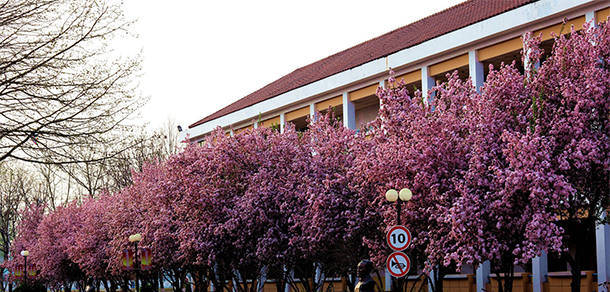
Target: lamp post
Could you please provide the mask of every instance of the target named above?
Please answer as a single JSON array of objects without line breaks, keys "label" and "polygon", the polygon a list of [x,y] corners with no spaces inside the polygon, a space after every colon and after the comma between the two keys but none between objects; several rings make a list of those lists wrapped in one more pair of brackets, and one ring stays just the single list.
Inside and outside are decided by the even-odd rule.
[{"label": "lamp post", "polygon": [[134,243],[135,247],[134,259],[135,263],[134,265],[135,275],[135,286],[136,292],[139,292],[139,288],[138,271],[137,250],[138,242],[140,242],[142,237],[140,233],[129,236],[129,241]]},{"label": "lamp post", "polygon": [[24,250],[20,253],[24,258],[24,273],[25,271],[24,280],[24,286],[27,286],[27,279],[28,275],[27,266],[27,258],[29,255],[29,251],[25,250]]},{"label": "lamp post", "polygon": [[[400,193],[393,189],[388,190],[385,195],[387,200],[390,202],[397,202],[396,206],[397,212],[397,225],[401,225],[401,201],[405,201],[406,202],[412,199],[412,193],[408,188],[404,188],[400,190]],[[400,200],[397,199],[400,198]]]},{"label": "lamp post", "polygon": [[[411,200],[412,196],[412,192],[407,188],[402,188],[399,193],[394,189],[388,190],[385,195],[386,199],[390,202],[396,202],[397,220],[397,225],[401,225],[401,200],[406,202]],[[396,278],[392,277],[394,283],[395,291],[402,291],[403,283],[402,278]]]}]

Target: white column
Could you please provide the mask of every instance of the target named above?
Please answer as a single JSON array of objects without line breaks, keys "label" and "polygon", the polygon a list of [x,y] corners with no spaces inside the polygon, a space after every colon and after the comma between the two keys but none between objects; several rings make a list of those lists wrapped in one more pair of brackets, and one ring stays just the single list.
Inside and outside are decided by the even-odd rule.
[{"label": "white column", "polygon": [[482,87],[484,82],[484,70],[483,65],[478,59],[478,50],[470,50],[469,53],[469,72],[472,82],[475,87],[477,92],[480,92],[480,87]]},{"label": "white column", "polygon": [[[290,283],[289,285],[288,280],[285,284],[285,287],[284,292],[290,292],[291,290]],[[294,270],[290,270],[289,272],[286,266],[284,268],[285,273],[290,273],[290,277],[291,279],[294,275]]]},{"label": "white column", "polygon": [[435,277],[435,271],[436,270],[432,269],[429,274],[430,282],[429,280],[428,286],[428,290],[429,292],[433,292],[433,285]]},{"label": "white column", "polygon": [[540,256],[533,258],[532,261],[533,292],[543,292],[543,283],[547,282],[548,268],[548,256],[546,252],[542,251]]},{"label": "white column", "polygon": [[315,265],[316,269],[316,273],[315,277],[316,285],[319,285],[318,290],[316,290],[320,292],[323,291],[324,275],[319,264],[317,264]]},{"label": "white column", "polygon": [[258,120],[254,122],[253,127],[255,129],[257,129],[259,126],[259,121]]},{"label": "white column", "polygon": [[385,273],[385,290],[388,291],[392,290],[391,286],[392,284],[392,277],[388,270],[386,269],[384,269]]},{"label": "white column", "polygon": [[[604,224],[602,225],[596,225],[596,238],[597,258],[597,262],[598,284],[600,284],[610,280],[610,224]],[[599,286],[599,292],[610,292],[605,287]],[[603,217],[606,217],[608,214],[604,213]]]},{"label": "white column", "polygon": [[312,124],[315,120],[317,118],[316,115],[316,110],[315,103],[311,103],[313,104],[310,104],[310,124]]},{"label": "white column", "polygon": [[355,113],[355,109],[354,105],[349,99],[349,94],[346,92],[344,92],[342,97],[343,103],[343,123],[344,127],[351,129],[356,129]]},{"label": "white column", "polygon": [[266,275],[267,269],[268,268],[264,267],[261,270],[261,275],[260,280],[257,285],[257,291],[263,291],[265,283],[266,283],[267,277],[267,273]]},{"label": "white column", "polygon": [[280,116],[280,133],[283,133],[284,131],[286,121],[285,120],[285,113],[281,113]]},{"label": "white column", "polygon": [[531,60],[527,57],[528,53],[528,51],[527,49],[526,51],[524,47],[524,51],[525,54],[523,66],[525,71],[525,74],[528,80],[531,78],[529,68],[530,70],[530,66],[532,66],[532,69],[536,69],[536,72],[540,65],[540,60],[537,60],[536,63],[532,64]]},{"label": "white column", "polygon": [[490,277],[490,262],[488,261],[483,262],[485,263],[480,264],[476,271],[476,278],[477,290],[475,291],[484,291],[486,284],[490,282],[489,275]]},{"label": "white column", "polygon": [[[430,76],[429,67],[424,65],[421,69],[422,79],[422,95],[424,98],[428,98],[428,90],[435,86],[435,82],[433,78]],[[430,96],[430,98],[432,97],[434,96]]]},{"label": "white column", "polygon": [[[385,79],[379,82],[379,87],[384,88],[382,89],[386,89],[387,83],[386,85],[386,81]],[[380,99],[379,99],[379,104],[380,108],[382,104],[382,100]]]},{"label": "white column", "polygon": [[591,27],[597,27],[597,24],[598,20],[596,19],[596,15],[595,11],[590,11],[585,14],[586,20],[586,22],[591,22]]},{"label": "white column", "polygon": [[[239,283],[237,280],[236,282],[234,277],[232,280],[232,292],[239,292],[237,286]],[[240,278],[239,275],[239,273],[236,273],[238,278]]]}]

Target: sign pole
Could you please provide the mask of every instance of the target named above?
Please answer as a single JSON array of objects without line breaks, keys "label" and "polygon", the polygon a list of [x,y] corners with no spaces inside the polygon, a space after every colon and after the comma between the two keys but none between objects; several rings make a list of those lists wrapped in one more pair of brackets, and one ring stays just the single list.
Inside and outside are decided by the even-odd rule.
[{"label": "sign pole", "polygon": [[[407,228],[401,225],[391,227],[387,234],[386,239],[388,244],[395,252],[388,257],[386,264],[386,268],[391,275],[392,275],[393,291],[402,292],[404,283],[402,278],[407,275],[407,274],[410,269],[410,260],[407,255],[401,252],[407,248],[411,242],[411,233]],[[399,216],[400,214],[400,203],[397,203],[397,210]],[[397,221],[400,222],[399,218]]]}]

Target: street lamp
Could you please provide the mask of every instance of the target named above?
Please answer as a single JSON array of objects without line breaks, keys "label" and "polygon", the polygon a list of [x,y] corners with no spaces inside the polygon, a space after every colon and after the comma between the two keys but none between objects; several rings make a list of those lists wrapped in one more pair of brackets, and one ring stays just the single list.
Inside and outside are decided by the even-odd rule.
[{"label": "street lamp", "polygon": [[135,245],[135,252],[134,257],[135,265],[134,263],[135,275],[135,286],[136,292],[139,292],[139,286],[138,273],[138,269],[137,265],[138,263],[137,258],[137,254],[138,248],[137,250],[138,242],[140,242],[142,238],[141,234],[137,233],[139,234],[136,234],[129,236],[129,241],[134,243]]},{"label": "street lamp", "polygon": [[400,215],[401,211],[401,201],[405,201],[406,202],[412,199],[412,193],[408,188],[404,188],[399,191],[398,193],[396,190],[392,189],[388,190],[385,195],[387,200],[390,202],[397,202],[396,206],[397,212],[397,225],[401,225]]},{"label": "street lamp", "polygon": [[27,279],[28,275],[27,266],[27,258],[29,255],[29,251],[25,250],[24,250],[20,253],[24,258],[24,273],[25,271],[24,280],[24,286],[27,286]]},{"label": "street lamp", "polygon": [[[396,202],[397,218],[397,225],[401,225],[401,201],[407,201],[411,200],[412,196],[412,192],[407,188],[402,188],[399,193],[394,189],[388,190],[385,195],[386,199],[390,202]],[[403,291],[402,286],[403,288],[403,283],[402,278],[392,278],[394,285],[396,291]]]}]

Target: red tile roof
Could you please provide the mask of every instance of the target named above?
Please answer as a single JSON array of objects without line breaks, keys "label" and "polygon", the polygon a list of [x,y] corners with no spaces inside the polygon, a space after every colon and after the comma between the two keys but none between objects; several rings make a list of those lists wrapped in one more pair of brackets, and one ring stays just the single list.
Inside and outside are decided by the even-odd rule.
[{"label": "red tile roof", "polygon": [[419,44],[450,32],[484,20],[505,12],[533,2],[538,0],[471,0],[459,4],[405,26],[335,54],[306,66],[300,68],[208,116],[189,126],[191,128],[287,92],[333,75],[361,65],[376,59],[382,58],[396,52]]}]

